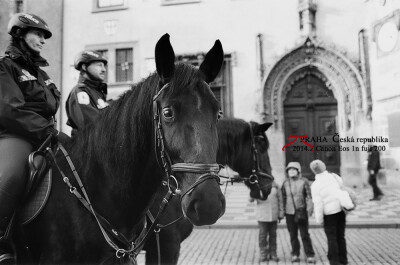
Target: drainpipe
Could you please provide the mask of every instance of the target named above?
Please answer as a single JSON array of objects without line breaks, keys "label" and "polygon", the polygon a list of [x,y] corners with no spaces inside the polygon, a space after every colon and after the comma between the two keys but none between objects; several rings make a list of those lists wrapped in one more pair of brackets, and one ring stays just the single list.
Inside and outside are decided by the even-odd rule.
[{"label": "drainpipe", "polygon": [[260,33],[259,33],[256,38],[257,47],[258,55],[257,53],[258,65],[258,69],[260,77],[261,82],[263,81],[265,73],[265,69],[263,51],[263,35]]},{"label": "drainpipe", "polygon": [[368,120],[372,120],[372,105],[371,88],[370,71],[369,52],[368,41],[368,37],[365,29],[361,29],[358,35],[359,45],[359,49],[360,67],[361,73],[364,83],[366,90],[366,102],[367,108],[366,117]]},{"label": "drainpipe", "polygon": [[59,113],[59,124],[58,122],[59,131],[62,131],[63,117],[63,69],[64,56],[63,51],[64,45],[63,41],[64,37],[63,33],[64,29],[64,8],[65,2],[66,1],[62,0],[61,5],[61,27],[60,32],[61,36],[60,41],[60,51],[61,55],[60,62],[60,88],[59,88],[61,96],[60,102]]}]

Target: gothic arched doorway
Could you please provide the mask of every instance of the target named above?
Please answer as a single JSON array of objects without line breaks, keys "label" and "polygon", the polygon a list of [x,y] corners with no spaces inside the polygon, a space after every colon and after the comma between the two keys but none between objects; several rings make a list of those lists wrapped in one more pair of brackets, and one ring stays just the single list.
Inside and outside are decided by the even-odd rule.
[{"label": "gothic arched doorway", "polygon": [[305,76],[292,85],[291,89],[287,94],[284,101],[284,115],[285,145],[295,139],[287,137],[290,135],[298,136],[307,134],[309,138],[310,143],[314,148],[313,152],[310,147],[298,140],[291,145],[285,148],[286,163],[293,161],[298,161],[302,166],[304,176],[310,179],[315,179],[309,168],[310,162],[315,159],[320,159],[326,163],[328,170],[340,174],[340,159],[339,144],[333,141],[333,135],[338,132],[337,123],[337,118],[338,114],[337,107],[337,102],[331,90],[326,87],[325,83],[315,76],[309,71]]}]

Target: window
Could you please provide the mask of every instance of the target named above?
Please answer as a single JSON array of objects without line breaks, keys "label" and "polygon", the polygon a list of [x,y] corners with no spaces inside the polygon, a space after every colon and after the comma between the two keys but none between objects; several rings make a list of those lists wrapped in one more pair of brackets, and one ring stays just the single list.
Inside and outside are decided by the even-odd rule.
[{"label": "window", "polygon": [[[210,85],[211,89],[221,105],[222,113],[223,111],[224,116],[228,117],[233,115],[233,110],[232,101],[233,103],[232,94],[232,82],[231,69],[232,65],[231,61],[231,55],[225,55],[223,65],[220,72],[214,81]],[[185,62],[189,63],[196,66],[200,65],[204,59],[205,54],[199,54],[195,55],[185,55],[177,56],[178,61]]]},{"label": "window", "polygon": [[198,3],[202,0],[162,0],[162,5],[170,5],[185,4],[194,3]]},{"label": "window", "polygon": [[130,88],[134,81],[139,81],[139,76],[135,73],[139,73],[139,64],[134,60],[139,57],[135,54],[137,51],[136,47],[137,43],[135,42],[123,42],[119,43],[114,43],[94,45],[89,45],[84,48],[90,50],[95,50],[99,52],[108,59],[107,70],[107,74],[106,81],[108,85],[108,98],[117,98],[121,93]]},{"label": "window", "polygon": [[106,7],[110,7],[123,6],[124,4],[124,0],[97,0],[97,7],[102,8]]},{"label": "window", "polygon": [[14,8],[13,12],[14,11],[13,13],[19,13],[23,12],[23,8],[24,2],[23,0],[14,0],[14,5],[13,10]]},{"label": "window", "polygon": [[116,52],[116,82],[126,82],[133,81],[133,51],[132,47],[127,49],[117,49]]},{"label": "window", "polygon": [[128,7],[128,0],[92,0],[93,2],[93,12],[113,11],[116,10],[127,9]]}]

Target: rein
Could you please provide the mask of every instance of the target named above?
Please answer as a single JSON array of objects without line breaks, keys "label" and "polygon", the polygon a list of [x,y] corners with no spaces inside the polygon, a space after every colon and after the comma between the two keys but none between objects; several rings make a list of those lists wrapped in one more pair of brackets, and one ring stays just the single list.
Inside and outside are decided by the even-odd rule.
[{"label": "rein", "polygon": [[[57,169],[60,173],[64,181],[70,189],[70,193],[76,196],[86,209],[93,214],[104,237],[109,246],[115,250],[115,254],[118,259],[120,259],[128,255],[133,264],[136,264],[136,257],[139,253],[142,247],[140,243],[144,238],[144,234],[146,230],[146,222],[144,218],[144,223],[143,228],[136,240],[129,241],[123,234],[114,229],[108,221],[102,216],[95,211],[90,200],[88,196],[85,188],[78,174],[68,153],[62,145],[61,143],[58,143],[58,147],[62,152],[67,161],[72,172],[78,184],[82,194],[71,184],[69,179],[59,166],[53,151],[49,148],[46,149],[50,155]],[[118,243],[114,242],[118,240]],[[124,247],[120,247],[121,244]]]}]

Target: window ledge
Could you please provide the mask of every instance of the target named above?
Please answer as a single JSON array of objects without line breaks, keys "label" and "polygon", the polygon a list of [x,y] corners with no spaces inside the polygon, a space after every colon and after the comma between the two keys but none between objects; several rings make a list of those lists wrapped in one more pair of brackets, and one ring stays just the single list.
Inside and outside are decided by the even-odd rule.
[{"label": "window ledge", "polygon": [[176,5],[184,4],[199,3],[202,1],[200,0],[172,0],[166,1],[168,0],[162,0],[162,1],[161,5],[163,6]]},{"label": "window ledge", "polygon": [[115,7],[104,7],[98,8],[100,7],[94,7],[92,11],[92,13],[106,12],[110,11],[114,11],[125,10],[129,8],[126,6],[117,6]]},{"label": "window ledge", "polygon": [[108,88],[116,88],[126,86],[130,86],[134,84],[134,82],[132,81],[128,81],[130,82],[122,82],[108,83]]}]

